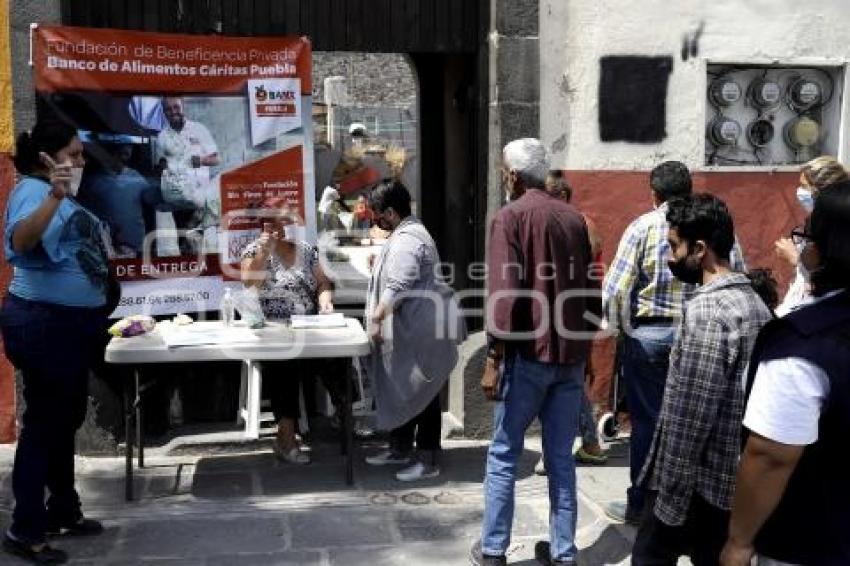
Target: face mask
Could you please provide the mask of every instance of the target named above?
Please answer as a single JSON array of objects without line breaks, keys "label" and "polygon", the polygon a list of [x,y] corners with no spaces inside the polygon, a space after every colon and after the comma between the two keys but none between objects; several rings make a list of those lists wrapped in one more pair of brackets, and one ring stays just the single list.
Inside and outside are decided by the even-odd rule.
[{"label": "face mask", "polygon": [[82,178],[83,174],[83,168],[79,167],[71,168],[71,178],[68,185],[67,190],[67,194],[70,196],[75,197],[78,193]]},{"label": "face mask", "polygon": [[289,224],[284,226],[284,240],[292,242],[296,241],[300,241],[304,239],[305,235],[304,227],[296,224]]},{"label": "face mask", "polygon": [[808,212],[812,212],[814,207],[814,198],[811,190],[802,186],[797,187],[796,195],[798,200],[801,206]]},{"label": "face mask", "polygon": [[384,231],[391,232],[393,231],[393,227],[391,223],[387,219],[382,212],[378,217],[377,215],[376,223],[379,228]]},{"label": "face mask", "polygon": [[690,260],[692,256],[689,254],[683,258],[675,261],[668,261],[668,266],[673,276],[684,283],[693,285],[701,283],[702,275],[702,271],[699,264],[694,265]]}]

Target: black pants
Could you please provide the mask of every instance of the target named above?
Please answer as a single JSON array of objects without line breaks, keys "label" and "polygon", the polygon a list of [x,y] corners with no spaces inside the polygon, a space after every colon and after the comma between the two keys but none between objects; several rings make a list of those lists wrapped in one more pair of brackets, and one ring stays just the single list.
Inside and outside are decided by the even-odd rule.
[{"label": "black pants", "polygon": [[390,432],[390,445],[392,450],[399,452],[410,452],[413,448],[415,438],[417,449],[421,451],[436,451],[440,449],[441,435],[441,406],[439,392],[425,409],[418,415],[408,422]]},{"label": "black pants", "polygon": [[350,360],[342,358],[329,358],[327,359],[295,360],[263,362],[263,389],[267,398],[269,398],[276,421],[285,418],[297,420],[299,416],[299,396],[301,384],[312,384],[315,378],[321,379],[323,385],[328,392],[334,407],[339,411],[344,400],[345,379],[350,379],[347,369]]},{"label": "black pants", "polygon": [[[9,294],[4,301],[0,318],[6,355],[22,375],[25,409],[13,467],[12,486],[16,501],[11,532],[19,539],[32,544],[43,543],[49,522],[62,524],[75,521],[82,517],[79,498],[74,486],[75,433],[85,420],[88,396],[87,386],[89,370],[97,358],[102,358],[106,340],[106,315],[102,309],[68,307],[24,300]],[[50,494],[45,507],[45,487]]]},{"label": "black pants", "polygon": [[637,566],[676,566],[679,556],[688,555],[695,566],[716,566],[719,562],[719,557],[728,535],[730,512],[713,506],[696,493],[692,497],[685,522],[682,526],[672,527],[665,524],[656,517],[653,510],[657,492],[650,492],[632,552],[632,565]]}]

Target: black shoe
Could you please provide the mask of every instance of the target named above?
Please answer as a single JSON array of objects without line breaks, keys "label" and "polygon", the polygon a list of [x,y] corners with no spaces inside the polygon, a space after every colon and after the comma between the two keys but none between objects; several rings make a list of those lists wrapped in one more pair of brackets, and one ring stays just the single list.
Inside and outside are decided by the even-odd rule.
[{"label": "black shoe", "polygon": [[505,556],[500,556],[484,555],[482,552],[481,541],[477,540],[473,545],[470,551],[470,562],[472,566],[506,566],[507,562]]},{"label": "black shoe", "polygon": [[17,556],[35,564],[63,564],[67,562],[68,556],[64,551],[50,547],[48,544],[43,544],[40,549],[36,551],[29,543],[13,539],[7,533],[4,537],[2,547],[8,553]]},{"label": "black shoe", "polygon": [[94,536],[103,533],[103,526],[101,522],[93,519],[81,518],[75,522],[60,523],[58,522],[50,522],[48,526],[46,534],[49,536],[58,536],[62,535],[73,536]]},{"label": "black shoe", "polygon": [[535,545],[534,551],[536,560],[541,564],[545,566],[575,566],[576,562],[573,560],[553,560],[551,557],[550,543],[547,541],[538,541]]}]

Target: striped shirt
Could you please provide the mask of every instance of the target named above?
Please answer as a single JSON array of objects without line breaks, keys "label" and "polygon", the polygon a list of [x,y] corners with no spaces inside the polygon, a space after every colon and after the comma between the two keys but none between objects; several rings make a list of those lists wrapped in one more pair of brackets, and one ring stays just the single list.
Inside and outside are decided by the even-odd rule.
[{"label": "striped shirt", "polygon": [[[693,294],[695,287],[684,283],[673,277],[667,265],[670,254],[668,241],[667,202],[639,217],[628,226],[621,239],[616,254],[606,275],[603,285],[603,311],[610,325],[646,317],[681,318],[682,303]],[[741,250],[736,237],[730,259],[732,271],[742,272],[746,270]]]}]

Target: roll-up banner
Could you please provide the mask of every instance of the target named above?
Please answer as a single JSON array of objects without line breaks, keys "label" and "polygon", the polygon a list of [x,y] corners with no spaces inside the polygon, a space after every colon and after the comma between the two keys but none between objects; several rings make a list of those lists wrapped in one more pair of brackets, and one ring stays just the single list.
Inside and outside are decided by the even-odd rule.
[{"label": "roll-up banner", "polygon": [[103,222],[115,271],[122,284],[122,300],[113,317],[217,310],[225,284],[237,280],[241,249],[259,235],[265,220],[286,205],[297,222],[304,224],[307,239],[315,240],[315,197],[312,137],[311,47],[308,39],[290,37],[258,38],[164,34],[131,31],[38,25],[33,28],[33,60],[39,115],[52,114],[75,125],[86,149],[86,166],[76,199]]}]

